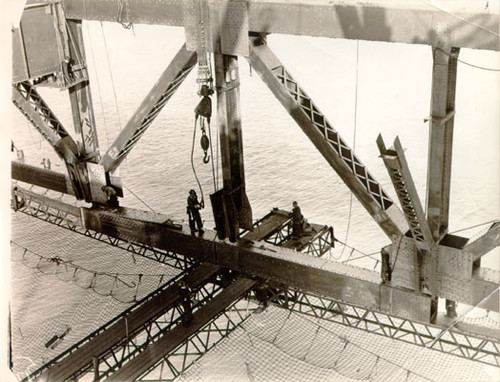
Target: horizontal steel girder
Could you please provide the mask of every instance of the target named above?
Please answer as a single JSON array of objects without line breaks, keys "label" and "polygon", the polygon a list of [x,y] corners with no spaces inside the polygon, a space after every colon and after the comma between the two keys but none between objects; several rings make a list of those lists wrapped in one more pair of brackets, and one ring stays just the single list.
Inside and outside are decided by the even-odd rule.
[{"label": "horizontal steel girder", "polygon": [[16,180],[52,190],[71,195],[75,195],[68,177],[64,174],[18,162],[11,162],[11,177]]},{"label": "horizontal steel girder", "polygon": [[[163,288],[150,298],[145,301],[141,304],[137,304],[134,309],[128,311],[126,316],[122,316],[114,323],[96,335],[88,339],[88,341],[72,350],[66,357],[48,367],[46,371],[37,376],[36,381],[57,381],[70,379],[73,375],[86,366],[92,364],[93,357],[100,357],[106,352],[128,336],[133,337],[143,324],[150,321],[161,314],[179,301],[181,294],[181,286],[177,283],[178,277],[173,282],[169,282],[167,287]],[[192,289],[195,289],[218,271],[221,268],[209,263],[198,266],[187,273],[185,280],[186,285]]]},{"label": "horizontal steel girder", "polygon": [[500,221],[496,221],[496,222],[492,224],[487,232],[466,246],[464,249],[465,250],[473,253],[473,260],[475,261],[481,258],[481,257],[500,245]]},{"label": "horizontal steel girder", "polygon": [[276,97],[327,161],[353,193],[368,212],[391,239],[393,235],[402,235],[409,229],[402,213],[368,170],[305,92],[267,45],[263,37],[251,37],[252,45],[249,59],[250,63]]},{"label": "horizontal steel girder", "polygon": [[[499,37],[499,20],[498,15],[486,11],[477,4],[464,5],[465,11],[448,3],[442,6],[413,0],[393,4],[383,1],[366,2],[353,0],[321,0],[310,2],[303,0],[273,1],[257,0],[247,0],[248,27],[250,32],[315,36],[324,37],[434,45],[439,41],[445,41],[451,46],[477,49],[500,50]],[[128,0],[124,3],[120,0],[62,0],[68,18],[117,22],[117,15],[122,22],[176,26],[186,26],[185,8],[190,5],[191,0]],[[210,20],[216,20],[216,16],[224,12],[220,8],[224,2],[211,2],[210,7]]]},{"label": "horizontal steel girder", "polygon": [[[415,302],[407,299],[408,293],[397,289],[389,286],[381,285],[381,292],[385,297],[385,306],[390,308],[390,303],[394,304],[394,309],[388,309],[382,311],[381,315],[385,317],[390,321],[389,326],[394,326],[394,330],[389,328],[385,330],[386,325],[381,319],[380,323],[376,317],[379,313],[371,309],[366,309],[346,302],[352,309],[356,309],[365,313],[360,313],[361,321],[373,314],[375,319],[382,327],[379,332],[375,329],[378,334],[389,336],[401,340],[411,342],[415,342],[420,345],[426,345],[425,341],[433,341],[436,337],[435,332],[445,329],[448,325],[446,322],[438,322],[434,325],[429,326],[427,322],[421,323],[416,322],[413,318],[409,317],[409,321],[404,325],[410,332],[403,328],[403,330],[398,320],[408,321],[406,319],[397,317],[408,317],[404,313],[405,305],[411,304]],[[446,336],[440,337],[434,344],[433,348],[446,352],[458,353],[450,348],[448,339],[451,335],[452,342],[457,342],[457,346],[461,352],[458,355],[495,365],[498,365],[499,355],[492,361],[488,355],[490,351],[492,346],[498,350],[497,342],[500,341],[500,336],[493,336],[492,330],[475,325],[465,325],[461,323],[451,330],[447,332]],[[493,275],[490,274],[487,269],[480,269],[479,272],[475,272],[474,279],[478,280],[479,278],[490,282],[497,280],[498,285],[498,272]],[[45,220],[54,224],[79,232],[75,225],[66,226],[52,217],[48,216]],[[131,250],[136,253],[132,246],[140,246],[141,244],[131,242],[130,239],[122,240],[118,238],[112,239],[119,242],[128,243],[124,249]],[[345,303],[333,299],[316,296],[314,298],[324,301],[329,301],[326,309],[329,310],[333,303],[341,304]],[[479,341],[479,354],[474,354],[467,344],[474,346]],[[347,313],[344,324],[352,324],[352,317]],[[154,259],[168,264],[168,257],[163,256]],[[91,238],[107,237],[111,240],[111,237],[98,233],[94,233]],[[50,216],[51,210],[40,208],[36,210]],[[369,322],[367,328],[361,327],[368,331],[368,326],[373,328],[374,322]],[[320,313],[318,317],[324,318],[328,319],[329,313],[324,316]],[[351,326],[359,328],[358,320]],[[20,211],[30,214],[29,210],[20,209]],[[424,330],[420,332],[419,325],[424,325]],[[307,292],[301,291],[300,293],[310,296]],[[307,308],[304,310],[298,310],[307,314]],[[160,249],[154,249],[155,252],[161,253]],[[41,218],[40,213],[33,216]],[[482,346],[486,343],[492,343],[492,345]],[[141,249],[138,254],[144,255]],[[305,299],[312,303],[309,297]],[[83,229],[86,232],[93,232],[88,230]],[[419,338],[424,338],[423,343]],[[110,241],[109,244],[116,245]],[[401,331],[401,335],[397,334]]]},{"label": "horizontal steel girder", "polygon": [[[166,222],[170,220],[168,216],[125,208],[119,208],[115,213],[98,208],[81,208],[78,215],[75,207],[56,200],[49,206],[45,196],[36,197],[30,193],[22,211],[50,222],[70,229],[92,237],[101,236],[110,240],[123,243],[125,248],[136,245],[138,254],[160,261],[177,263],[179,256],[186,256],[192,260],[213,263],[252,276],[257,276],[312,293],[329,297],[363,307],[426,323],[428,322],[427,309],[428,296],[423,296],[404,288],[398,288],[380,284],[380,277],[378,273],[365,269],[330,261],[267,244],[242,242],[234,244],[218,240],[215,232],[207,231],[203,237],[191,237],[189,226],[183,226],[181,230],[170,227]],[[482,274],[476,274],[468,279],[471,290],[473,301],[481,301],[499,281],[496,275],[486,277]],[[490,309],[498,310],[498,304],[493,304]],[[26,191],[19,191],[18,194],[21,199]],[[461,293],[455,300],[462,302]],[[152,254],[145,253],[151,248]],[[83,223],[84,229],[78,228]]]},{"label": "horizontal steel girder", "polygon": [[101,160],[100,163],[106,171],[112,172],[117,169],[128,153],[136,144],[187,76],[196,63],[197,54],[194,52],[187,52],[185,43],[150,91],[134,114],[127,123]]}]

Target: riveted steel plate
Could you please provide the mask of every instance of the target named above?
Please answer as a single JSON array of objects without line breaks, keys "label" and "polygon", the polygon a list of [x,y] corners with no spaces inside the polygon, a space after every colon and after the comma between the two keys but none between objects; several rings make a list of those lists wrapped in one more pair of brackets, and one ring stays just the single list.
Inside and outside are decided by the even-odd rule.
[{"label": "riveted steel plate", "polygon": [[212,24],[212,35],[216,42],[216,36],[220,35],[221,43],[221,53],[225,54],[249,56],[248,33],[248,10],[246,1],[217,1],[211,3],[217,3],[218,7],[216,8],[217,12],[218,24]]},{"label": "riveted steel plate", "polygon": [[438,260],[438,273],[452,277],[463,278],[470,278],[472,275],[472,269],[473,257],[472,253],[462,250],[454,248],[442,246],[438,246],[436,253]]},{"label": "riveted steel plate", "polygon": [[387,312],[396,316],[422,322],[429,322],[430,318],[431,298],[428,296],[410,293],[406,290],[383,285],[380,286],[381,306],[382,311]]},{"label": "riveted steel plate", "polygon": [[398,287],[402,287],[414,290],[417,290],[416,277],[417,270],[415,264],[415,258],[417,251],[414,243],[411,238],[403,237],[399,240],[398,238],[391,246],[390,257],[390,263],[392,271],[391,281],[391,285]]},{"label": "riveted steel plate", "polygon": [[[13,47],[13,74],[14,82],[22,81],[27,73],[30,79],[59,71],[61,61],[58,50],[58,46],[53,14],[51,4],[50,6],[38,7],[25,10],[21,20],[18,41]],[[16,60],[21,58],[21,62]]]},{"label": "riveted steel plate", "polygon": [[470,279],[444,275],[445,274],[438,274],[437,281],[437,286],[438,288],[437,292],[438,296],[452,300],[470,304],[473,303],[473,295],[472,280]]},{"label": "riveted steel plate", "polygon": [[106,180],[104,171],[103,166],[89,162],[87,162],[87,167],[92,197],[94,201],[104,203],[108,200],[107,195],[101,190],[102,186],[106,185]]},{"label": "riveted steel plate", "polygon": [[197,19],[198,15],[197,6],[197,0],[192,0],[190,1],[186,1],[183,5],[183,20],[185,28],[186,49],[190,51],[197,51],[198,47],[198,34]]}]

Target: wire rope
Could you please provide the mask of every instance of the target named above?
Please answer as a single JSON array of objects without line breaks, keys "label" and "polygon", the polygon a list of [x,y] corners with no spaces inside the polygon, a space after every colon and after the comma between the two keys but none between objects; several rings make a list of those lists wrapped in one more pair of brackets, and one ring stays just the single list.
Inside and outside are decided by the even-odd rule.
[{"label": "wire rope", "polygon": [[[496,72],[500,72],[500,69],[493,68],[489,68],[473,64],[469,63],[458,58],[457,57],[457,61],[463,64],[479,69],[483,70]],[[452,57],[452,55],[441,48],[435,48],[440,51],[446,55],[450,57]]]},{"label": "wire rope", "polygon": [[98,93],[101,112],[103,120],[108,148],[110,147],[109,135],[108,132],[103,101],[99,78],[95,59],[93,47],[90,31],[88,23],[85,23],[89,44],[90,52],[94,69],[95,74]]},{"label": "wire rope", "polygon": [[196,136],[197,123],[197,119],[195,119],[192,142],[191,155],[191,165],[193,173],[197,183],[200,190],[201,198],[201,205],[204,206],[204,201],[203,190],[200,182],[198,178],[194,164],[194,148]]},{"label": "wire rope", "polygon": [[[354,120],[353,143],[353,152],[356,145],[356,139],[357,117],[358,91],[358,85],[359,63],[359,40],[357,40],[356,57],[356,70],[355,89],[355,93],[354,116]],[[349,207],[348,222],[344,241],[348,240],[352,215],[353,194],[351,190],[350,197]],[[338,259],[339,259],[344,255],[345,246],[344,246]]]},{"label": "wire rope", "polygon": [[102,21],[101,20],[100,24],[106,53],[108,68],[110,75],[115,103],[116,110],[118,119],[118,123],[121,131],[122,126],[121,123],[121,119],[119,111],[117,98],[114,80],[114,77],[111,68],[107,44]]},{"label": "wire rope", "polygon": [[135,197],[148,208],[153,212],[157,213],[156,212],[153,208],[152,208],[142,199],[137,195],[128,187],[124,185],[125,188]]},{"label": "wire rope", "polygon": [[426,4],[436,9],[457,19],[465,22],[476,27],[494,35],[495,36],[500,37],[500,34],[493,31],[478,24],[464,18],[455,14],[452,12],[447,10],[440,5],[437,4],[437,1],[433,0],[420,0],[421,2]]}]

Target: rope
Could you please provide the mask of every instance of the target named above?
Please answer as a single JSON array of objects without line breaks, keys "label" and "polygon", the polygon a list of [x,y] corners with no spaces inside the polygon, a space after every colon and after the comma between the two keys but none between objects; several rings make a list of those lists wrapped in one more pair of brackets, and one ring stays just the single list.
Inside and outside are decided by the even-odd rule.
[{"label": "rope", "polygon": [[[91,56],[95,74],[98,93],[101,111],[102,116],[103,120],[108,148],[110,145],[109,136],[107,128],[107,124],[105,115],[104,106],[102,98],[102,94],[100,86],[100,84],[98,76],[96,63],[93,49],[92,44],[91,36],[89,28],[88,23],[85,23],[88,37]],[[84,4],[85,6],[85,1]]]},{"label": "rope", "polygon": [[196,170],[194,164],[194,149],[196,134],[197,123],[197,119],[195,119],[193,134],[192,142],[191,155],[191,165],[193,173],[200,190],[201,198],[201,205],[204,206],[204,199],[202,187],[197,175]]},{"label": "rope", "polygon": [[442,336],[456,325],[465,318],[465,316],[471,312],[473,310],[484,302],[488,300],[493,294],[500,290],[500,287],[498,287],[471,308],[468,311],[458,318],[451,324],[446,328],[442,330],[438,336],[430,343],[428,347],[431,348]]},{"label": "rope", "polygon": [[489,224],[494,223],[499,221],[495,219],[496,220],[487,221],[489,222],[482,223],[468,227],[453,231],[454,232],[448,232],[451,234],[456,233],[478,227]]},{"label": "rope", "polygon": [[213,148],[211,130],[211,125],[212,124],[208,123],[208,127],[210,143],[211,160],[212,164],[212,172],[214,187],[214,192],[217,191],[216,177],[215,172],[214,163]]},{"label": "rope", "polygon": [[[359,62],[359,40],[357,40],[356,59],[356,71],[355,90],[355,94],[354,117],[354,121],[353,144],[353,152],[356,145],[356,139],[357,117],[358,91],[358,84]],[[344,241],[347,241],[348,239],[350,228],[352,212],[353,194],[351,191],[350,196],[349,208],[348,223],[346,233]],[[345,246],[343,246],[339,259],[342,257],[345,249]]]},{"label": "rope", "polygon": [[115,103],[116,110],[118,118],[118,122],[121,131],[122,126],[121,125],[121,120],[119,111],[117,98],[115,86],[114,81],[114,79],[111,68],[107,44],[104,32],[103,24],[101,20],[100,24],[101,26],[101,31],[103,36],[103,40],[104,42],[107,60],[108,68],[110,75]]},{"label": "rope", "polygon": [[[458,58],[457,57],[457,61],[463,64],[479,69],[489,71],[500,72],[500,69],[483,67],[478,65],[472,64],[464,61]],[[452,55],[444,50],[438,47],[439,48],[435,48],[440,51],[449,57],[452,57]]]},{"label": "rope", "polygon": [[444,13],[449,15],[455,18],[465,22],[476,27],[494,35],[495,36],[500,37],[500,34],[499,34],[480,25],[464,18],[457,15],[451,12],[436,4],[435,5],[436,1],[434,0],[428,1],[430,0],[420,0],[420,1],[437,9]]},{"label": "rope", "polygon": [[153,208],[152,208],[142,199],[131,190],[131,189],[124,185],[125,188],[134,196],[148,208],[153,212],[157,213],[156,212]]},{"label": "rope", "polygon": [[[380,252],[375,252],[367,254],[337,239],[334,240],[338,242],[341,244],[345,247],[349,248],[353,251],[360,253],[362,256],[355,258],[351,258],[351,257],[341,262],[343,263],[351,261],[354,261],[362,258],[369,257],[373,256],[378,254]],[[374,259],[372,260],[377,260],[378,262],[378,259]]]}]

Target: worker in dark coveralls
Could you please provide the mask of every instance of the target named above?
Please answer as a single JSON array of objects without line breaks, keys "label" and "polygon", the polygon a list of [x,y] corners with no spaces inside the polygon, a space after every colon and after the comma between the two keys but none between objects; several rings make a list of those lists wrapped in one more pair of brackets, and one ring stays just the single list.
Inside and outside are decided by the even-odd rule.
[{"label": "worker in dark coveralls", "polygon": [[301,210],[296,201],[294,201],[292,205],[293,207],[292,212],[291,210],[290,215],[292,219],[292,238],[300,238],[302,235],[303,221],[303,217],[301,213]]},{"label": "worker in dark coveralls", "polygon": [[[202,228],[203,226],[200,214],[200,210],[202,207],[199,201],[198,201],[196,192],[194,190],[190,190],[189,195],[187,199],[187,213],[189,216],[189,225],[191,230],[191,234],[193,234],[197,231],[201,234],[205,233]],[[195,227],[196,224],[197,229]]]}]

